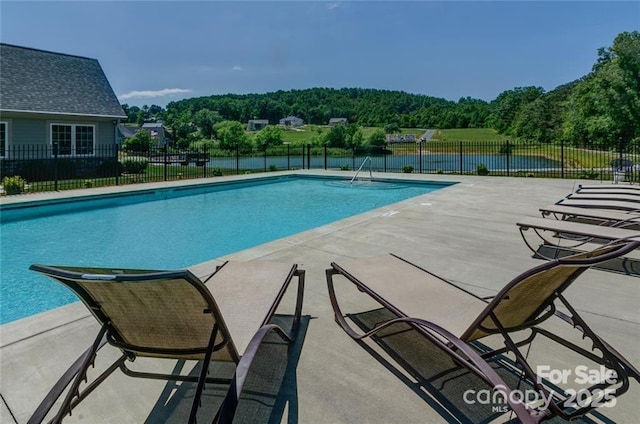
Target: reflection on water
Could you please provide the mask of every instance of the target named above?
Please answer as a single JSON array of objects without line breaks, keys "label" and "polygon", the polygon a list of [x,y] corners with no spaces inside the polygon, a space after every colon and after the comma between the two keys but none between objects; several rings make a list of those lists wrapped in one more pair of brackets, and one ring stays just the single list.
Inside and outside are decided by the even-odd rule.
[{"label": "reflection on water", "polygon": [[386,190],[393,190],[402,189],[408,187],[408,184],[403,184],[385,181],[379,181],[368,179],[368,177],[362,177],[362,176],[352,182],[348,180],[342,180],[328,181],[323,184],[328,186],[341,187],[351,187],[355,189],[363,189]]}]

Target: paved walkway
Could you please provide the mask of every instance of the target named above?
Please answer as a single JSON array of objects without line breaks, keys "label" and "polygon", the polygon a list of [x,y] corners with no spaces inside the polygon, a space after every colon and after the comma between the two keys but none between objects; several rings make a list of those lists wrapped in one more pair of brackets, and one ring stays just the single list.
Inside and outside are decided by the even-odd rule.
[{"label": "paved walkway", "polygon": [[[291,348],[288,368],[276,385],[273,395],[261,398],[252,392],[240,412],[239,422],[346,423],[408,423],[447,422],[447,415],[419,384],[374,344],[360,345],[352,341],[334,322],[323,271],[334,259],[370,256],[393,252],[480,295],[493,294],[513,277],[540,262],[532,258],[521,239],[515,223],[522,215],[535,215],[538,207],[553,202],[569,193],[577,182],[573,180],[449,176],[445,175],[379,174],[386,178],[390,177],[458,181],[456,185],[234,254],[224,259],[295,262],[307,271],[302,340]],[[5,423],[24,423],[61,373],[92,340],[96,326],[83,307],[77,303],[0,327],[0,395],[0,422]],[[568,290],[567,296],[595,329],[606,335],[607,341],[640,367],[640,315],[637,306],[640,295],[640,282],[637,278],[590,270]],[[179,423],[191,393],[188,388],[128,378],[116,372],[109,382],[93,393],[66,422],[122,423],[170,421]],[[601,412],[614,422],[636,422],[640,415],[639,384],[632,380],[630,391],[612,408],[601,408]],[[371,309],[370,303],[357,294],[345,295],[345,308],[354,311]],[[575,360],[560,352],[544,351],[552,366],[578,366]],[[203,415],[220,401],[222,389],[208,386]],[[292,295],[283,302],[284,314],[293,303]],[[339,172],[296,171],[317,174],[345,175]],[[214,266],[215,260],[196,268]],[[283,363],[269,358],[269,365]],[[38,195],[43,198],[67,193]],[[159,364],[158,368],[174,366]]]}]

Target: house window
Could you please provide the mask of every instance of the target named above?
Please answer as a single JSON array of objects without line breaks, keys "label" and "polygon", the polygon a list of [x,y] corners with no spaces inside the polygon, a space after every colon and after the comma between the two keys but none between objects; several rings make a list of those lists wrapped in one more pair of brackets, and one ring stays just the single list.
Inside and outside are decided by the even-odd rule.
[{"label": "house window", "polygon": [[93,125],[65,124],[51,124],[51,140],[53,146],[58,146],[58,155],[68,156],[73,155],[94,155],[95,133]]},{"label": "house window", "polygon": [[0,157],[2,158],[6,157],[8,146],[8,127],[7,122],[0,122]]}]

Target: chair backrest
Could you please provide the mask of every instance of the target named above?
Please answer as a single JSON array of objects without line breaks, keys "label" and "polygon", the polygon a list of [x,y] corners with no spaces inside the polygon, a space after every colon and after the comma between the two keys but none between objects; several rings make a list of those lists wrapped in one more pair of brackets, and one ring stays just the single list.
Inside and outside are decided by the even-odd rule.
[{"label": "chair backrest", "polygon": [[106,325],[109,342],[125,351],[144,356],[184,359],[202,359],[209,347],[213,329],[217,325],[214,353],[211,360],[237,362],[239,358],[214,299],[201,281],[188,270],[163,271],[45,266],[34,264],[30,269],[40,272],[58,281],[74,292],[88,308],[101,325]]},{"label": "chair backrest", "polygon": [[496,295],[461,338],[469,341],[500,332],[495,320],[508,332],[530,327],[549,317],[544,314],[549,312],[558,295],[562,292],[585,271],[592,265],[626,254],[640,246],[639,241],[613,243],[589,252],[585,252],[550,261],[531,269],[512,280]]}]

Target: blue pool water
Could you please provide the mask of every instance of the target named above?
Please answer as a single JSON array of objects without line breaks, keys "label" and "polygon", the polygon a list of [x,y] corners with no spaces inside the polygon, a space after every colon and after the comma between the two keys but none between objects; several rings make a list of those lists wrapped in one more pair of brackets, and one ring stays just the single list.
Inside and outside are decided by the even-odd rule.
[{"label": "blue pool water", "polygon": [[55,265],[87,265],[124,268],[165,269],[182,268],[303,231],[376,208],[442,188],[449,184],[363,182],[351,185],[345,180],[283,177],[246,183],[226,184],[186,190],[163,190],[128,196],[110,197],[105,199],[77,201],[54,205],[2,211],[0,263],[1,267],[0,296],[0,324],[48,310],[77,300],[71,292],[48,278],[27,270],[32,263]]}]

